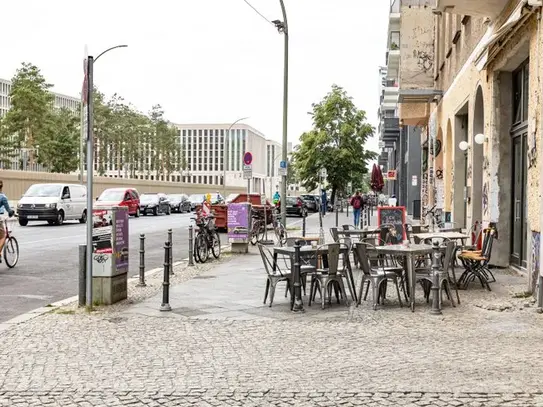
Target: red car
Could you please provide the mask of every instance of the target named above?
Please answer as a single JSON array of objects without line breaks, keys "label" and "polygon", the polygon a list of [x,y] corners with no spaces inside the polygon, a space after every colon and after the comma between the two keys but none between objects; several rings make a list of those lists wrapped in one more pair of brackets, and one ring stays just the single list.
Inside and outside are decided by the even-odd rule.
[{"label": "red car", "polygon": [[96,201],[94,206],[98,208],[102,206],[110,206],[114,205],[119,206],[124,206],[128,207],[128,214],[136,217],[140,217],[140,203],[139,194],[137,190],[133,188],[111,188],[103,191]]}]

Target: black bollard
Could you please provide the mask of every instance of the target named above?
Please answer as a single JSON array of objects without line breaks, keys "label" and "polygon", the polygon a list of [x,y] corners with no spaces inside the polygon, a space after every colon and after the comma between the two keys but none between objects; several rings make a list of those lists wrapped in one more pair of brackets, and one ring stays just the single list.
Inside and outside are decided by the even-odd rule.
[{"label": "black bollard", "polygon": [[193,226],[191,225],[189,225],[189,230],[188,228],[189,234],[188,241],[189,245],[188,264],[190,266],[194,266],[194,257],[193,238]]},{"label": "black bollard", "polygon": [[338,216],[339,218],[339,215],[338,204],[336,200],[334,211],[335,209],[335,226],[338,227],[339,221]]},{"label": "black bollard", "polygon": [[439,289],[439,273],[441,261],[441,253],[438,240],[433,240],[432,266],[432,271],[433,281],[431,290],[432,292],[432,307],[430,313],[433,315],[441,315],[442,313],[440,308]]},{"label": "black bollard", "polygon": [[139,281],[137,285],[137,287],[144,287],[146,286],[145,279],[145,234],[140,234],[140,239],[139,260]]},{"label": "black bollard", "polygon": [[165,249],[164,256],[164,266],[163,289],[163,298],[161,306],[159,311],[171,311],[171,307],[169,303],[169,289],[170,281],[169,283],[170,271],[170,263],[169,263],[171,247],[169,242],[165,242],[164,249]]},{"label": "black bollard", "polygon": [[79,247],[79,288],[78,303],[80,307],[85,306],[86,302],[86,244],[80,244]]},{"label": "black bollard", "polygon": [[299,240],[296,240],[294,245],[295,255],[295,260],[293,268],[294,291],[293,295],[294,299],[292,307],[292,312],[298,313],[301,312],[305,312],[301,295],[301,286],[300,263],[300,252],[301,246]]},{"label": "black bollard", "polygon": [[173,248],[172,233],[172,229],[168,229],[168,242],[170,247],[169,249],[170,255],[169,259],[170,269],[170,275],[173,275]]},{"label": "black bollard", "polygon": [[305,237],[306,235],[306,222],[307,212],[305,212],[302,221],[302,236]]}]

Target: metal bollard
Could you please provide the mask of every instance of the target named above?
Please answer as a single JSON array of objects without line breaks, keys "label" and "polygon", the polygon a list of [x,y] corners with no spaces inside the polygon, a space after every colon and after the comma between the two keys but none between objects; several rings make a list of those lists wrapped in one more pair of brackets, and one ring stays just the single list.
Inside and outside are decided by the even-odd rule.
[{"label": "metal bollard", "polygon": [[347,203],[346,212],[346,216],[348,219],[349,215],[349,203]]},{"label": "metal bollard", "polygon": [[306,221],[307,213],[305,213],[302,220],[302,236],[305,237],[306,237]]},{"label": "metal bollard", "polygon": [[[295,260],[293,268],[294,292],[292,294],[294,297],[292,308],[292,312],[298,313],[301,312],[305,312],[301,295],[301,285],[300,262],[300,252],[301,246],[299,240],[296,240],[294,245],[295,255]],[[323,293],[324,296],[324,290]]]},{"label": "metal bollard", "polygon": [[535,310],[539,313],[543,313],[543,276],[540,275],[538,278],[538,286],[537,305],[537,310]]},{"label": "metal bollard", "polygon": [[170,265],[169,260],[170,258],[171,246],[169,242],[165,242],[164,249],[165,249],[164,260],[164,266],[163,289],[163,298],[162,303],[160,307],[160,311],[171,311],[171,307],[169,303],[169,289],[170,281],[169,283],[170,271]]},{"label": "metal bollard", "polygon": [[144,287],[146,286],[145,279],[145,234],[140,234],[140,239],[139,260],[139,281],[137,285],[135,286],[140,287]]},{"label": "metal bollard", "polygon": [[173,248],[172,233],[172,229],[168,229],[168,240],[170,247],[169,251],[170,253],[169,261],[170,267],[170,275],[173,275]]},{"label": "metal bollard", "polygon": [[78,305],[81,307],[86,305],[86,244],[80,244],[79,247],[79,286]]},{"label": "metal bollard", "polygon": [[338,219],[339,215],[339,209],[338,209],[339,207],[337,201],[335,204],[335,226],[338,227],[339,221]]},{"label": "metal bollard", "polygon": [[194,241],[193,236],[193,226],[191,225],[189,225],[189,230],[188,228],[189,234],[189,244],[188,265],[190,266],[194,266],[194,252],[193,245]]},{"label": "metal bollard", "polygon": [[432,264],[433,280],[431,291],[432,291],[432,305],[431,309],[430,314],[435,315],[441,315],[442,313],[440,308],[439,289],[439,272],[441,261],[441,253],[438,240],[434,240],[433,243]]}]

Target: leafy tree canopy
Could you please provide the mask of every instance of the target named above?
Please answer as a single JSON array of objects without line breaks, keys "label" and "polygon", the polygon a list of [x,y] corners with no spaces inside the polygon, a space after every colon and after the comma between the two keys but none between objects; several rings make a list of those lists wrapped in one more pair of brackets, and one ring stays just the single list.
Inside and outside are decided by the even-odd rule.
[{"label": "leafy tree canopy", "polygon": [[348,183],[359,184],[363,176],[368,173],[368,162],[375,157],[375,153],[365,149],[365,144],[373,135],[374,129],[366,120],[366,115],[364,111],[357,109],[352,100],[343,88],[333,85],[331,90],[321,102],[312,105],[313,109],[312,113],[313,127],[310,131],[303,133],[300,139],[301,143],[295,150],[292,156],[296,173],[303,186],[308,190],[315,190],[319,185],[319,176],[321,168],[327,170],[327,181],[332,189],[332,200],[337,192],[346,192]]}]

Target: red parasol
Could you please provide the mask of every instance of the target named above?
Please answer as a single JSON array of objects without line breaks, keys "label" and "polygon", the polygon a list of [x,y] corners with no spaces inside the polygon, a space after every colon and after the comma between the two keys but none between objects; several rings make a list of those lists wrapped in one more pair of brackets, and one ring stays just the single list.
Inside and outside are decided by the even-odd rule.
[{"label": "red parasol", "polygon": [[371,189],[376,193],[380,193],[384,187],[384,182],[382,172],[380,167],[376,164],[374,164],[372,169],[371,178]]}]

